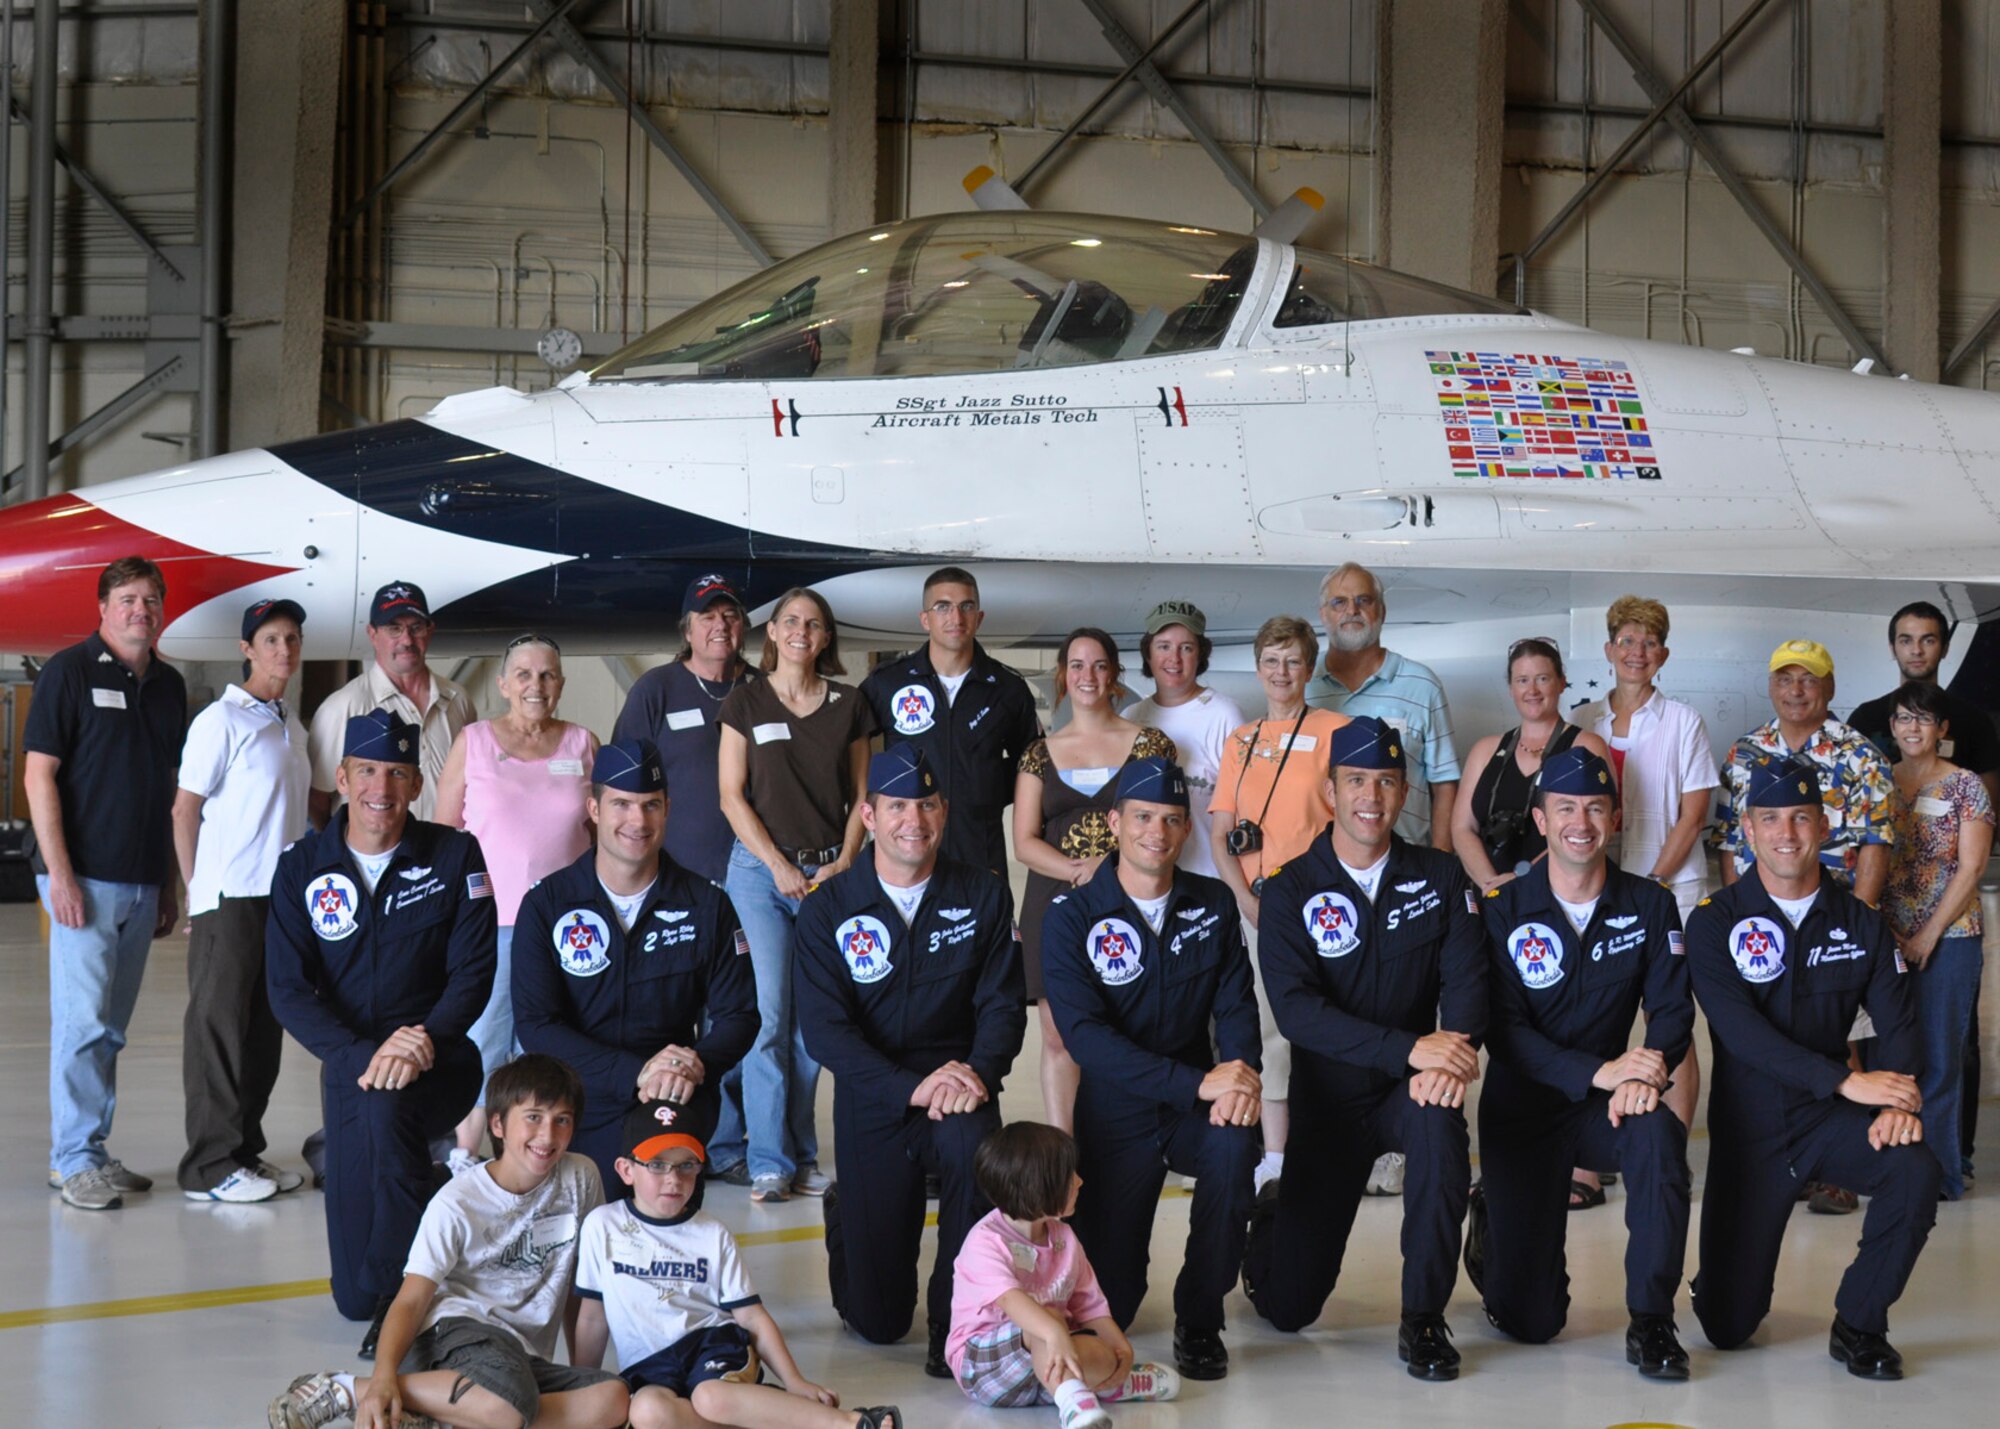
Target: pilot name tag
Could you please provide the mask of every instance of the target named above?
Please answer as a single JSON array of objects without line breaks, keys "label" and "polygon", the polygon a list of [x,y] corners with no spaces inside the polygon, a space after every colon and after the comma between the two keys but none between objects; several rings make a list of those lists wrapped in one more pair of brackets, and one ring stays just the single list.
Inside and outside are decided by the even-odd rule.
[{"label": "pilot name tag", "polygon": [[753,736],[756,742],[760,744],[781,740],[788,740],[792,737],[789,726],[782,722],[771,722],[753,726]]},{"label": "pilot name tag", "polygon": [[701,727],[703,720],[702,712],[696,709],[684,709],[686,710],[669,711],[666,716],[666,727],[672,730],[682,730]]},{"label": "pilot name tag", "polygon": [[550,776],[578,776],[584,774],[584,766],[580,759],[552,759],[547,766]]}]

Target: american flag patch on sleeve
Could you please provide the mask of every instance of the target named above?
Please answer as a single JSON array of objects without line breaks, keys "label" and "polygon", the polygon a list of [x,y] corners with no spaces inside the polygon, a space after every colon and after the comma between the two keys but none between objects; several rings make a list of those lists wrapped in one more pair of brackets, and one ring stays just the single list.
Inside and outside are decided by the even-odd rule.
[{"label": "american flag patch on sleeve", "polygon": [[1908,964],[1899,949],[1894,953],[1896,970],[1899,975],[1908,973]]},{"label": "american flag patch on sleeve", "polygon": [[1684,956],[1684,936],[1681,932],[1671,931],[1667,934],[1670,955],[1679,956]]},{"label": "american flag patch on sleeve", "polygon": [[733,933],[734,955],[739,956],[746,956],[749,952],[749,941],[744,931],[739,926]]},{"label": "american flag patch on sleeve", "polygon": [[1467,888],[1464,893],[1465,901],[1468,913],[1477,917],[1478,911],[1477,902],[1474,894],[1471,889]]},{"label": "american flag patch on sleeve", "polygon": [[493,887],[490,874],[482,872],[468,874],[466,881],[467,897],[474,899],[493,898]]}]

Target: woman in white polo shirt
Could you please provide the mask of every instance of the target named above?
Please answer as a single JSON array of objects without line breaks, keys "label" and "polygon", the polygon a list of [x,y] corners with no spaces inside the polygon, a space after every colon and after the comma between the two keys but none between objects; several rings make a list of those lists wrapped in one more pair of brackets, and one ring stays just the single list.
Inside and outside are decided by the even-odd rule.
[{"label": "woman in white polo shirt", "polygon": [[[1623,870],[1662,883],[1675,897],[1683,923],[1704,894],[1707,864],[1701,837],[1720,776],[1703,719],[1690,705],[1666,696],[1653,682],[1668,658],[1669,614],[1658,600],[1626,594],[1607,608],[1605,654],[1612,667],[1614,686],[1608,698],[1572,710],[1571,721],[1603,738],[1620,782],[1620,827],[1611,846],[1614,859]],[[1672,1085],[1661,1099],[1690,1127],[1699,1092],[1700,1067],[1693,1043],[1681,1065],[1671,1071]],[[1579,1174],[1576,1179],[1590,1188],[1595,1178]]]},{"label": "woman in white polo shirt", "polygon": [[265,995],[264,949],[269,889],[280,851],[307,830],[310,768],[306,729],[282,697],[301,660],[303,608],[294,601],[265,599],[245,610],[240,633],[245,675],[192,720],[181,756],[172,820],[176,853],[189,896],[189,1000],[184,1022],[183,1069],[187,1150],[178,1167],[178,1181],[189,1199],[256,1202],[302,1185],[302,1174],[266,1163],[262,1119],[279,1072],[283,1034]]}]

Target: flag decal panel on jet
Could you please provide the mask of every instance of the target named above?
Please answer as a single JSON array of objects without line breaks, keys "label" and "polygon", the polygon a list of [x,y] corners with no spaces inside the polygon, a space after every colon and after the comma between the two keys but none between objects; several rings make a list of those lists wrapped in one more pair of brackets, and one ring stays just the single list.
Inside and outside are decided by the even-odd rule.
[{"label": "flag decal panel on jet", "polygon": [[1521,478],[1660,479],[1661,471],[1633,373],[1626,363],[1602,359],[1519,353],[1428,351],[1426,357],[1444,426],[1452,475],[1463,478]]}]

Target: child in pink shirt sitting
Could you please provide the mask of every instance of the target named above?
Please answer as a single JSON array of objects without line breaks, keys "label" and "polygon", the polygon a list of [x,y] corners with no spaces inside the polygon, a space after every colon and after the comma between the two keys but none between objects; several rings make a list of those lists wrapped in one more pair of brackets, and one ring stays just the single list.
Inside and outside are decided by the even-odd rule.
[{"label": "child in pink shirt sitting", "polygon": [[1102,1405],[1122,1400],[1173,1399],[1180,1381],[1175,1371],[1154,1363],[1134,1364],[1132,1346],[1114,1320],[1083,1249],[1064,1219],[1074,1212],[1079,1186],[1076,1145],[1067,1133],[1040,1123],[1016,1121],[988,1135],[976,1150],[975,1175],[981,1191],[997,1207],[970,1230],[954,1263],[954,1290],[946,1359],[967,1396],[992,1408],[1055,1404],[1062,1429],[1106,1429],[1112,1420]]}]

